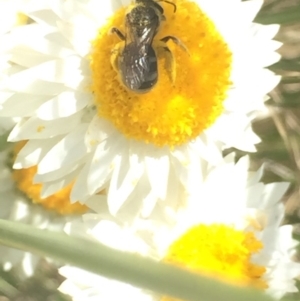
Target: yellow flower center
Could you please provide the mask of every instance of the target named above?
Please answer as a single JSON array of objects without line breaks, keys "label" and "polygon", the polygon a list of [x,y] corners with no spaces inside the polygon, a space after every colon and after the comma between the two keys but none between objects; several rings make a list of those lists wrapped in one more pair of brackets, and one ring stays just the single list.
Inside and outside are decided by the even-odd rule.
[{"label": "yellow flower center", "polygon": [[[265,267],[256,265],[251,262],[252,256],[263,248],[262,243],[256,239],[253,232],[244,232],[225,225],[205,225],[201,224],[191,228],[181,237],[172,244],[169,249],[164,261],[182,267],[234,284],[250,286],[261,289],[267,288],[267,283],[261,278],[266,271]],[[162,300],[167,301],[174,299],[165,296]]]},{"label": "yellow flower center", "polygon": [[[230,78],[232,55],[227,45],[211,20],[204,14],[195,2],[184,0],[173,0],[177,7],[175,14],[172,5],[162,2],[158,4],[163,6],[166,21],[162,21],[157,34],[154,38],[153,47],[157,56],[158,70],[158,81],[149,92],[142,94],[130,90],[123,84],[119,73],[112,66],[110,59],[113,52],[120,56],[124,50],[124,44],[116,34],[108,34],[111,28],[116,26],[125,36],[124,22],[126,13],[131,11],[123,8],[116,12],[101,30],[93,43],[94,49],[90,57],[93,77],[92,89],[94,93],[99,116],[109,120],[127,137],[160,146],[167,146],[171,147],[185,143],[193,139],[214,123],[223,110],[223,102],[231,85]],[[166,66],[172,62],[168,57],[166,52],[157,47],[158,41],[167,36],[173,36],[181,40],[188,51],[186,51],[171,41],[167,41],[167,46],[173,55],[176,72],[170,73],[170,68]],[[173,74],[175,78],[174,84],[170,78]]]},{"label": "yellow flower center", "polygon": [[[63,215],[76,214],[81,214],[86,212],[88,208],[84,205],[82,205],[78,202],[71,204],[70,199],[70,194],[72,187],[72,183],[67,186],[56,193],[50,196],[45,198],[41,198],[40,196],[42,188],[42,184],[33,184],[33,179],[37,171],[37,167],[35,166],[29,168],[17,170],[13,170],[12,175],[18,189],[26,195],[28,199],[32,201],[33,203],[42,205],[44,208],[52,210],[58,213]],[[26,142],[21,142],[16,145],[14,151],[16,155],[24,145]]]}]

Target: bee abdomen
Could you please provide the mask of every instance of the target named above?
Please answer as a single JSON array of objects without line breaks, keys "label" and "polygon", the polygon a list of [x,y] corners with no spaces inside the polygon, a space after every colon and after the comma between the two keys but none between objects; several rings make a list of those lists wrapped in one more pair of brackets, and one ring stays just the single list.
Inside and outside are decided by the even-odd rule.
[{"label": "bee abdomen", "polygon": [[151,46],[143,47],[137,47],[136,43],[130,43],[125,47],[118,60],[118,65],[122,81],[127,88],[137,93],[144,93],[152,89],[157,82],[158,78],[158,64],[156,54],[154,50]]}]

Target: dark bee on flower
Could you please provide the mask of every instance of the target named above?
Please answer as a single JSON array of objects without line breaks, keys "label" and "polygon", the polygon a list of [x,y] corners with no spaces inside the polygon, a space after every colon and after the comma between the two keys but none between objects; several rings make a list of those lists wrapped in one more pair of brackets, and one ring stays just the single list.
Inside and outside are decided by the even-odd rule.
[{"label": "dark bee on flower", "polygon": [[176,5],[171,2],[163,0],[159,1],[149,0],[135,0],[125,17],[125,34],[115,27],[110,30],[117,35],[123,41],[115,46],[112,52],[111,61],[113,68],[119,73],[121,81],[129,90],[138,93],[145,93],[149,91],[154,87],[158,80],[158,73],[157,54],[163,52],[166,58],[166,68],[173,84],[175,80],[175,60],[171,52],[166,43],[171,40],[182,48],[187,51],[186,47],[183,45],[179,39],[173,36],[167,36],[155,42],[154,39],[159,30],[162,21],[166,20],[162,6],[157,2],[166,2],[174,7],[174,14],[176,11]]}]

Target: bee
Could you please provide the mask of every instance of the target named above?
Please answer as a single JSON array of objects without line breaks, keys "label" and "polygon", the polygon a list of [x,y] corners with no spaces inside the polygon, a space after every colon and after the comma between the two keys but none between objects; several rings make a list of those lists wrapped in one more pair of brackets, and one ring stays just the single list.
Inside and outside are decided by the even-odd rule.
[{"label": "bee", "polygon": [[175,62],[172,53],[166,43],[170,40],[180,46],[187,52],[186,48],[179,39],[173,36],[167,36],[157,41],[153,41],[160,27],[162,21],[166,20],[162,6],[157,2],[166,2],[174,7],[174,14],[176,11],[176,4],[165,0],[135,0],[129,11],[125,17],[125,35],[116,27],[111,28],[111,33],[115,33],[122,41],[112,50],[111,63],[114,69],[119,73],[122,83],[131,91],[138,93],[145,93],[149,91],[154,87],[158,80],[158,74],[157,53],[162,50],[166,55],[166,66],[170,79],[174,84],[175,78]]}]

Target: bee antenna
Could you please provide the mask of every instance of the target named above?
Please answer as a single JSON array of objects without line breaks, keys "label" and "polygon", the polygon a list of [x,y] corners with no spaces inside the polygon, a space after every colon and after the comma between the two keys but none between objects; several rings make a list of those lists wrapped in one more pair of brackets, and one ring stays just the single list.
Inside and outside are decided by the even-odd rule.
[{"label": "bee antenna", "polygon": [[164,2],[169,4],[173,6],[174,7],[174,11],[173,12],[175,13],[177,8],[176,4],[170,1],[164,0],[159,0],[156,2]]}]

